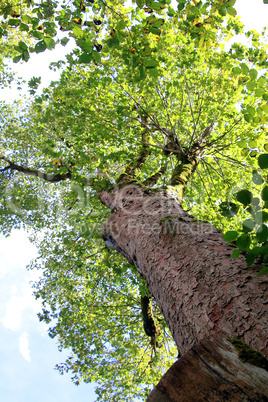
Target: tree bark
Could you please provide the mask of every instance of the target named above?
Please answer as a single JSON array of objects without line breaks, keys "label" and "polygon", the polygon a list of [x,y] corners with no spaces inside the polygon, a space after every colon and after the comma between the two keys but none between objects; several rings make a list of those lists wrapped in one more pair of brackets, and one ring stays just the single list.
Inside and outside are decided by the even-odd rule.
[{"label": "tree bark", "polygon": [[240,360],[236,349],[226,338],[224,334],[218,332],[205,338],[186,353],[176,362],[170,368],[147,398],[146,402],[199,402],[203,401],[218,402],[235,402],[248,401],[253,402],[268,401],[268,372],[264,369],[256,366],[252,364],[244,363]]},{"label": "tree bark", "polygon": [[146,281],[152,294],[161,310],[178,348],[180,355],[184,354],[210,334],[217,332],[223,332],[230,337],[238,338],[267,356],[267,317],[266,313],[267,297],[267,279],[263,277],[257,278],[259,267],[248,267],[243,256],[236,259],[231,258],[233,247],[223,241],[223,235],[207,222],[198,221],[182,209],[176,196],[169,192],[149,192],[134,184],[110,193],[100,192],[99,196],[102,202],[114,211],[109,217],[103,227],[102,236],[109,246],[121,253],[130,263],[134,264],[139,272]]}]

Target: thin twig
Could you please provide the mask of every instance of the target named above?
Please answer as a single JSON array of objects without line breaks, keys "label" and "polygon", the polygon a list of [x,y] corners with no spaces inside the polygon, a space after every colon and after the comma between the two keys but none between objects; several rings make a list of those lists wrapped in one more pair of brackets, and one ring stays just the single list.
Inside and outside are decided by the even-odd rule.
[{"label": "thin twig", "polygon": [[198,168],[197,170],[197,174],[198,174],[201,181],[203,185],[205,192],[206,192],[209,199],[209,201],[211,204],[212,206],[213,204],[211,198],[206,188],[206,186],[204,182],[201,173],[200,175]]},{"label": "thin twig", "polygon": [[[192,102],[189,89],[188,82],[186,82],[187,95],[188,95],[189,102],[191,113],[192,118],[193,120],[194,128],[192,136],[194,136],[196,131],[196,127],[197,128],[195,120],[194,115],[192,104]],[[185,79],[186,79],[185,69],[183,69],[183,71]]]},{"label": "thin twig", "polygon": [[226,131],[219,137],[212,141],[208,144],[210,146],[216,143],[226,136],[237,124],[238,126],[238,124],[242,119],[242,117],[240,117],[231,127],[231,128]]},{"label": "thin twig", "polygon": [[[233,162],[233,163],[241,165],[242,167],[246,167],[251,168],[251,166],[250,166],[245,163],[243,163],[235,159],[223,154],[220,152],[214,151],[220,154],[223,158],[224,161],[224,159],[230,161],[228,162]],[[221,158],[217,157],[220,159],[223,159]]]},{"label": "thin twig", "polygon": [[[201,102],[198,113],[197,121],[197,125],[199,124],[199,120],[201,115],[203,100],[204,99],[205,89],[203,91]],[[193,132],[190,142],[190,148],[193,145],[194,137],[195,132]]]}]

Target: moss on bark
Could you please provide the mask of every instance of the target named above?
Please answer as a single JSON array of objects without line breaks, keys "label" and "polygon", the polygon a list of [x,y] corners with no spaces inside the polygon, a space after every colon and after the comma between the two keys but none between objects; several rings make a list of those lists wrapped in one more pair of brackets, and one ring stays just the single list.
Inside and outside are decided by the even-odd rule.
[{"label": "moss on bark", "polygon": [[268,370],[268,361],[260,352],[255,350],[241,340],[234,338],[228,338],[229,341],[234,345],[238,352],[238,355],[241,361],[245,363],[249,363],[258,367],[264,368],[267,372]]}]

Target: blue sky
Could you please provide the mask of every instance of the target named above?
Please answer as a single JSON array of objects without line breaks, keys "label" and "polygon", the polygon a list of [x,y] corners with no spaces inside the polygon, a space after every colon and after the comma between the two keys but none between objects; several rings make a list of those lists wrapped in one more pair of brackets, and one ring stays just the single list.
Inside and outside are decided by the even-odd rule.
[{"label": "blue sky", "polygon": [[[48,337],[46,326],[38,321],[36,314],[40,309],[39,302],[34,299],[29,282],[37,278],[37,273],[28,271],[24,268],[36,254],[36,250],[29,242],[24,232],[15,230],[7,240],[0,234],[0,391],[0,397],[2,402],[74,402],[93,402],[95,399],[92,385],[82,384],[78,387],[72,384],[69,375],[60,376],[54,369],[54,365],[64,361],[64,354],[58,351],[56,343]],[[239,14],[246,25],[247,29],[262,29],[268,20],[268,5],[264,5],[262,0],[237,0],[236,5]],[[46,86],[50,79],[57,79],[47,67],[52,58],[59,59],[58,48],[56,54],[46,52],[37,56],[38,65],[34,59],[23,66],[16,64],[15,68],[27,81],[33,76],[41,75],[46,78],[45,82]],[[6,94],[0,93],[0,98],[11,96],[7,91]]]},{"label": "blue sky", "polygon": [[45,324],[40,323],[36,314],[41,310],[39,302],[34,299],[29,281],[36,280],[39,274],[25,269],[26,265],[37,255],[35,248],[29,242],[24,231],[14,230],[9,238],[0,237],[0,397],[2,402],[54,402],[58,401],[67,402],[80,401],[91,402],[95,400],[93,391],[94,387],[90,385],[81,384],[77,387],[71,381],[69,375],[60,376],[54,368],[57,363],[64,361],[65,353],[60,353],[55,342],[48,337]]}]

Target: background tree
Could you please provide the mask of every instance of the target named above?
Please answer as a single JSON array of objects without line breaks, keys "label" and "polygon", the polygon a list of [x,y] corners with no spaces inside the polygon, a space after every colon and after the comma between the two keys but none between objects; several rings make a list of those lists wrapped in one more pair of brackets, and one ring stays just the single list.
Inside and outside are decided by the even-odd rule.
[{"label": "background tree", "polygon": [[[77,46],[59,82],[52,83],[41,96],[22,106],[2,105],[1,149],[2,229],[7,235],[13,227],[25,226],[32,229],[32,238],[40,246],[40,258],[32,264],[43,269],[43,275],[35,290],[36,297],[42,297],[44,308],[39,319],[51,324],[49,332],[51,337],[57,336],[61,348],[72,348],[73,354],[59,368],[60,372],[72,370],[74,381],[95,381],[101,384],[97,390],[100,400],[129,400],[147,395],[151,384],[163,373],[175,358],[174,347],[165,322],[151,296],[156,296],[149,278],[150,292],[136,270],[142,274],[139,252],[129,254],[128,245],[123,249],[113,234],[113,226],[104,225],[101,238],[101,227],[112,210],[110,222],[116,222],[126,239],[121,213],[129,209],[127,192],[132,185],[131,202],[138,207],[141,193],[146,213],[151,215],[146,203],[166,194],[171,203],[167,207],[160,203],[153,220],[155,232],[176,248],[179,222],[197,224],[180,210],[178,199],[195,217],[208,220],[220,229],[231,228],[225,216],[240,213],[233,221],[228,241],[238,240],[237,224],[241,218],[253,221],[255,226],[247,226],[242,239],[242,251],[248,251],[253,233],[265,232],[257,241],[257,248],[266,241],[266,179],[252,181],[252,169],[259,176],[258,169],[267,167],[265,154],[267,103],[266,47],[256,32],[247,33],[250,45],[235,44],[225,51],[223,41],[242,30],[241,23],[235,19],[234,2],[179,2],[177,12],[166,2],[138,3],[136,8],[124,8],[122,4],[95,2],[90,17],[91,21],[81,25],[87,8],[81,3],[62,7],[45,17],[44,5],[30,11],[38,15],[24,21],[32,37],[39,39],[34,48],[36,52],[54,47],[55,19],[76,38]],[[253,210],[240,191],[238,199],[245,208],[225,202],[229,195],[246,185],[255,197],[260,193],[258,210]],[[254,297],[257,291],[262,302],[264,282],[253,269]],[[264,350],[263,337],[253,340],[237,328],[242,338],[257,348]],[[247,287],[244,257],[240,256],[233,266],[243,266],[244,270],[236,280]],[[204,335],[191,335],[182,353]],[[199,222],[193,238],[202,230],[209,230],[216,236],[211,227]],[[170,319],[168,324],[178,345]],[[126,262],[116,251],[124,255],[132,265]],[[146,231],[139,222],[140,233]],[[253,220],[259,212],[262,219]],[[232,17],[223,22],[227,13]],[[25,54],[20,52],[15,62]]]}]

